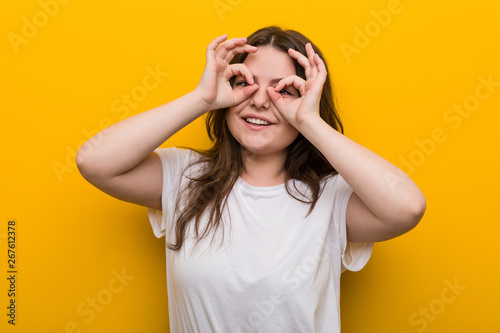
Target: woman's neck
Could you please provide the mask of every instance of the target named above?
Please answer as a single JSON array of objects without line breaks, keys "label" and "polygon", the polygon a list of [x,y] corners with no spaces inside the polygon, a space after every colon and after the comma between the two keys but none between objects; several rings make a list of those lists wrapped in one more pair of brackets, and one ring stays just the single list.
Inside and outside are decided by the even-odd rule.
[{"label": "woman's neck", "polygon": [[286,179],[286,172],[284,166],[285,165],[286,153],[270,155],[265,155],[255,154],[245,151],[242,155],[244,168],[242,173],[240,176],[245,182],[253,186],[273,186],[283,184]]}]

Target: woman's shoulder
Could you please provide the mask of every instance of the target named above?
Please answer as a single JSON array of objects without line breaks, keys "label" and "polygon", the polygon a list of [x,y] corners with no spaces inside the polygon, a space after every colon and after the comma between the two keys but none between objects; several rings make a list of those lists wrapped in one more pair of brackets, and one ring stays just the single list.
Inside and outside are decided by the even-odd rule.
[{"label": "woman's shoulder", "polygon": [[200,160],[201,154],[192,149],[173,147],[169,147],[167,148],[158,148],[154,151],[159,157],[161,161],[164,172],[175,173],[184,173],[189,170],[187,175],[192,175],[194,170],[195,172],[199,168],[191,169],[190,167],[196,166]]},{"label": "woman's shoulder", "polygon": [[178,160],[183,160],[188,162],[199,159],[201,155],[196,151],[192,149],[188,148],[170,147],[166,148],[156,148],[155,152],[161,159]]},{"label": "woman's shoulder", "polygon": [[323,190],[329,192],[335,192],[339,191],[346,190],[349,186],[344,179],[339,173],[334,173],[336,174],[332,174],[325,177],[320,180],[320,185]]},{"label": "woman's shoulder", "polygon": [[320,179],[320,184],[324,185],[329,184],[334,184],[340,180],[341,179],[343,180],[341,175],[338,173],[334,173],[327,175]]}]

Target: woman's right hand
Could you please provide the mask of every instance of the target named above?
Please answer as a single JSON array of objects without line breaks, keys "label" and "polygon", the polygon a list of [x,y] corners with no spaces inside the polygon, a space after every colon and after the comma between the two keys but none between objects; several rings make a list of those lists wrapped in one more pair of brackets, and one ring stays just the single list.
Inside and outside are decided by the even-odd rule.
[{"label": "woman's right hand", "polygon": [[[206,110],[209,111],[228,107],[236,105],[242,102],[248,98],[256,91],[258,87],[253,80],[253,76],[245,65],[241,63],[235,64],[229,64],[235,53],[253,53],[257,52],[257,47],[246,44],[247,38],[234,38],[226,41],[228,35],[223,35],[213,40],[207,47],[206,63],[205,68],[199,83],[194,92],[199,95],[206,104]],[[230,81],[231,77],[238,75],[245,77],[249,85],[242,89],[234,90],[231,86]]]}]

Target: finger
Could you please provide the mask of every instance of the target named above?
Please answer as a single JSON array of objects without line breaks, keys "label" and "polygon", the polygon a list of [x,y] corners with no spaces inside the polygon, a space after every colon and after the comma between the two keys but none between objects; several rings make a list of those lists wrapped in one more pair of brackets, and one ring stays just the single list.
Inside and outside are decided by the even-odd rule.
[{"label": "finger", "polygon": [[213,40],[207,47],[206,59],[207,63],[211,62],[214,57],[215,53],[215,51],[220,43],[224,42],[227,38],[227,34],[225,34],[223,35],[218,37]]},{"label": "finger", "polygon": [[240,46],[236,46],[233,48],[228,50],[224,59],[225,61],[230,62],[236,53],[254,53],[258,51],[257,47],[246,44]]},{"label": "finger", "polygon": [[286,108],[287,102],[283,97],[282,95],[275,91],[272,87],[268,87],[266,90],[270,98],[272,103],[281,115],[281,116],[285,117],[284,111]]},{"label": "finger", "polygon": [[243,45],[246,43],[247,39],[246,37],[241,37],[243,38],[233,38],[228,40],[223,43],[219,44],[219,45],[215,51],[216,52],[216,56],[220,57],[224,59],[225,58],[228,51],[228,50],[233,48],[236,46]]},{"label": "finger", "polygon": [[258,89],[258,85],[254,83],[254,85],[247,86],[240,90],[236,91],[235,92],[235,105],[242,103],[244,101],[254,94]]},{"label": "finger", "polygon": [[266,90],[268,94],[271,99],[272,103],[279,109],[281,105],[280,100],[282,98],[281,94],[280,94],[273,89],[272,87],[268,87]]},{"label": "finger", "polygon": [[290,48],[289,51],[290,56],[291,56],[298,61],[297,62],[305,69],[306,78],[309,78],[310,76],[310,70],[311,70],[310,66],[310,62],[308,58],[306,57],[301,53],[295,50]]},{"label": "finger", "polygon": [[317,69],[317,74],[314,80],[315,82],[319,83],[318,86],[322,88],[324,83],[325,83],[327,75],[328,74],[326,68],[325,64],[318,54],[314,54],[313,59],[314,64]]},{"label": "finger", "polygon": [[308,56],[309,61],[311,65],[311,74],[310,72],[311,77],[315,77],[316,76],[318,72],[318,68],[316,63],[314,59],[316,53],[315,52],[313,48],[311,43],[307,43],[306,46],[306,52]]},{"label": "finger", "polygon": [[220,43],[224,42],[227,38],[227,34],[225,34],[223,35],[218,37],[213,40],[207,47],[208,50],[211,51],[215,51],[215,50]]},{"label": "finger", "polygon": [[324,78],[325,80],[328,73],[327,72],[326,66],[324,62],[318,54],[315,54],[315,58],[314,58],[316,66],[317,66],[319,74],[318,75],[324,76]]},{"label": "finger", "polygon": [[311,43],[307,43],[306,46],[305,45],[307,55],[310,62],[313,62],[313,58],[315,53],[312,47]]},{"label": "finger", "polygon": [[309,86],[308,91],[312,93],[314,95],[318,95],[318,96],[322,94],[323,87],[327,77],[327,73],[325,64],[319,56],[318,54],[315,54],[313,58],[315,65],[318,69],[318,73],[312,82],[313,83]]},{"label": "finger", "polygon": [[254,80],[253,75],[250,71],[247,66],[242,63],[238,63],[236,64],[232,64],[228,66],[229,70],[226,76],[226,79],[230,79],[231,77],[240,75],[244,77],[249,84],[252,85],[254,84]]},{"label": "finger", "polygon": [[299,92],[302,97],[305,93],[305,80],[296,75],[291,75],[280,80],[274,89],[275,93],[280,91],[284,88],[287,87],[292,86],[299,91]]}]

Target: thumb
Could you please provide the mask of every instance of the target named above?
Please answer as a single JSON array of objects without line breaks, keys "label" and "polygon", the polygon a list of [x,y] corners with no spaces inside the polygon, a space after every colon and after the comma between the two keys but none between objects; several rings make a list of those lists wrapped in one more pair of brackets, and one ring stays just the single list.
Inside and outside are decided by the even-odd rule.
[{"label": "thumb", "polygon": [[237,93],[236,100],[237,98],[237,103],[235,104],[238,104],[249,98],[252,94],[253,95],[258,88],[258,86],[257,84],[254,84],[247,86]]},{"label": "thumb", "polygon": [[268,87],[267,90],[267,92],[272,102],[276,107],[280,111],[283,105],[283,100],[281,94],[275,91],[273,87]]}]

